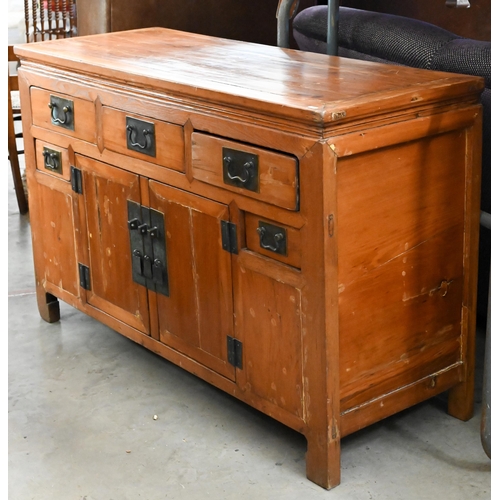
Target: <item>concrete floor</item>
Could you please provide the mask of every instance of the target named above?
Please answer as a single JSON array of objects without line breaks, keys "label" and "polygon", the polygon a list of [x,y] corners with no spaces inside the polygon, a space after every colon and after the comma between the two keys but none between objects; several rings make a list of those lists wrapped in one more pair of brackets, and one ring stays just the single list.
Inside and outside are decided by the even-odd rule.
[{"label": "concrete floor", "polygon": [[61,321],[50,326],[39,317],[36,305],[32,264],[29,216],[19,216],[11,180],[9,176],[8,200],[8,498],[12,500],[157,500],[164,499],[313,500],[317,499],[382,500],[466,500],[491,498],[491,464],[482,447],[480,439],[482,364],[484,333],[479,331],[476,406],[474,418],[465,423],[448,416],[444,395],[425,402],[342,440],[342,484],[328,493],[305,478],[306,441],[302,436],[236,400],[61,302]]}]

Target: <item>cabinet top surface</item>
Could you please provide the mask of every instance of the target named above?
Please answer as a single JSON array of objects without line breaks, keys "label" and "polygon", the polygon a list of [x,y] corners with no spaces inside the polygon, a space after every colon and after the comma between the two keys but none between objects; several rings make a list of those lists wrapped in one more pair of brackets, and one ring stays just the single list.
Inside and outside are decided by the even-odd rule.
[{"label": "cabinet top surface", "polygon": [[161,28],[148,28],[131,31],[110,33],[18,45],[14,50],[25,65],[28,61],[82,74],[87,77],[119,82],[229,106],[243,107],[266,114],[325,124],[346,117],[351,118],[375,114],[377,109],[398,110],[428,103],[463,100],[465,96],[477,95],[483,85],[482,78],[368,62],[207,36]]}]

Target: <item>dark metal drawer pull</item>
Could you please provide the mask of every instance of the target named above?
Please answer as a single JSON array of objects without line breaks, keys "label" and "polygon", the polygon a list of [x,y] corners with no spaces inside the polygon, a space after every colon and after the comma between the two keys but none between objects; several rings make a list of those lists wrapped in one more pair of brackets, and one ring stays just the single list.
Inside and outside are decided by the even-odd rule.
[{"label": "dark metal drawer pull", "polygon": [[151,145],[150,131],[146,130],[146,129],[142,131],[143,136],[144,136],[145,141],[144,145],[138,142],[134,142],[137,136],[137,130],[133,127],[129,125],[128,124],[127,129],[129,133],[128,140],[131,146],[140,148],[141,149],[146,149],[150,147]]},{"label": "dark metal drawer pull", "polygon": [[259,235],[261,248],[283,255],[287,255],[287,251],[286,230],[283,228],[259,221],[259,225],[256,229]]},{"label": "dark metal drawer pull", "polygon": [[51,123],[54,125],[66,128],[67,129],[74,130],[74,126],[73,103],[71,100],[61,98],[61,97],[51,95],[50,100],[48,106],[51,111]]},{"label": "dark metal drawer pull", "polygon": [[150,156],[155,157],[156,155],[155,128],[155,124],[153,123],[140,120],[130,117],[126,117],[126,134],[127,148]]},{"label": "dark metal drawer pull", "polygon": [[62,173],[62,168],[61,153],[44,146],[42,154],[44,158],[44,167],[50,171],[58,173]]},{"label": "dark metal drawer pull", "polygon": [[247,152],[223,147],[222,149],[223,179],[226,184],[251,191],[258,192],[259,188],[258,169],[258,156]]},{"label": "dark metal drawer pull", "polygon": [[59,118],[58,114],[57,105],[54,103],[49,103],[49,107],[51,110],[51,116],[52,120],[54,123],[63,124],[67,124],[69,120],[69,113],[71,112],[71,108],[67,106],[63,106],[62,110],[64,114],[64,119]]},{"label": "dark metal drawer pull", "polygon": [[238,180],[243,183],[249,182],[251,176],[251,172],[255,167],[253,162],[247,162],[240,168],[242,176],[237,174],[230,171],[234,169],[234,164],[230,157],[225,157],[224,160],[227,165],[227,175],[229,179],[234,180]]}]

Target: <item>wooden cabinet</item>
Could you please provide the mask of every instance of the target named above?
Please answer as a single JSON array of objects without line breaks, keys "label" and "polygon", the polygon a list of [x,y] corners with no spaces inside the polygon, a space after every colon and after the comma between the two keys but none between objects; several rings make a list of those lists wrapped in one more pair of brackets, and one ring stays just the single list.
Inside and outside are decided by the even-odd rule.
[{"label": "wooden cabinet", "polygon": [[138,343],[307,436],[307,477],[328,489],[340,482],[340,438],[387,416],[449,389],[449,413],[463,419],[471,418],[473,407],[475,297],[479,211],[481,107],[476,103],[483,84],[479,78],[368,63],[201,36],[164,29],[146,29],[18,46],[30,205],[38,305],[44,320],[59,320],[58,299],[64,300]]}]

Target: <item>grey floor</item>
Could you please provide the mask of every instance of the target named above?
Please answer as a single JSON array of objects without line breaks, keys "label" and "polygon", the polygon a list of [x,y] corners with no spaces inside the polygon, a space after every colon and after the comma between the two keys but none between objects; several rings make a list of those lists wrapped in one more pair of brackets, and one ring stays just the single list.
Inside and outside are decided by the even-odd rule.
[{"label": "grey floor", "polygon": [[447,415],[445,395],[414,407],[342,440],[342,484],[328,493],[305,478],[306,441],[302,436],[225,394],[61,302],[61,321],[50,326],[39,317],[36,305],[32,263],[29,215],[19,216],[12,183],[9,177],[8,192],[8,493],[11,500],[63,500],[258,499],[410,500],[414,499],[465,500],[491,498],[491,477],[490,460],[483,450],[480,439],[483,332],[479,332],[476,405],[474,419],[464,423]]}]

